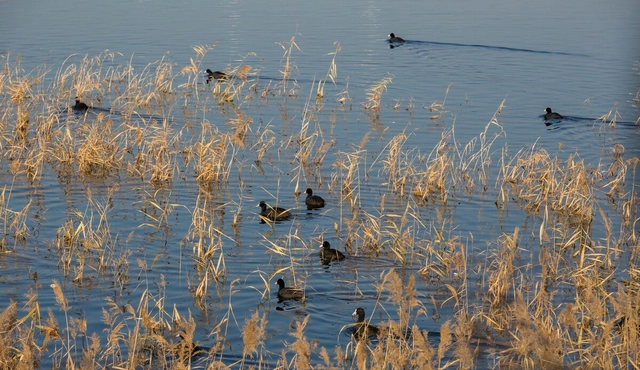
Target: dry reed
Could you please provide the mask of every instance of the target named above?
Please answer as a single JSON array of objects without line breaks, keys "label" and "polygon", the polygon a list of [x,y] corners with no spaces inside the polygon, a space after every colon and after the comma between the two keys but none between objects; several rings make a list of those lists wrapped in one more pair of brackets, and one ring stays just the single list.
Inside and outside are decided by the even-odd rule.
[{"label": "dry reed", "polygon": [[367,97],[366,101],[364,104],[364,108],[368,110],[379,111],[381,107],[381,101],[382,93],[386,90],[387,86],[392,82],[394,75],[390,75],[382,79],[369,88],[366,93]]},{"label": "dry reed", "polygon": [[[251,117],[245,108],[257,97],[283,99],[281,114],[288,123],[298,112],[290,112],[285,99],[297,96],[293,52],[299,49],[294,36],[283,46],[281,81],[261,86],[251,78],[258,72],[243,59],[227,81],[204,91],[200,73],[205,57],[215,46],[194,46],[195,56],[176,75],[175,64],[163,58],[139,71],[129,64],[115,66],[116,54],[107,51],[95,57],[68,58],[49,81],[46,69],[24,74],[18,61],[5,57],[0,76],[0,146],[12,180],[38,189],[38,181],[52,173],[63,179],[100,182],[121,177],[141,181],[141,199],[133,204],[144,218],[125,239],[112,226],[114,203],[118,186],[107,186],[106,199],[97,200],[87,189],[85,210],[69,209],[57,222],[51,252],[57,255],[62,281],[53,280],[50,293],[58,307],[41,312],[37,271],[23,302],[10,301],[0,314],[0,368],[38,368],[43,361],[55,368],[196,368],[193,353],[198,326],[193,318],[168,309],[165,276],[151,274],[155,263],[138,256],[134,264],[127,245],[145,229],[170,235],[177,210],[187,210],[190,220],[178,253],[189,253],[191,271],[186,277],[193,304],[205,314],[219,300],[226,310],[206,339],[215,345],[203,355],[211,368],[272,366],[267,306],[273,294],[270,282],[277,275],[286,274],[291,284],[312,291],[306,263],[317,238],[299,234],[299,221],[293,221],[283,234],[280,225],[266,226],[261,242],[274,262],[271,271],[257,271],[265,285],[257,309],[239,326],[231,296],[241,288],[238,279],[227,283],[227,243],[240,244],[238,225],[256,215],[243,211],[245,186],[242,168],[248,155],[255,160],[250,172],[264,173],[265,162],[294,181],[296,194],[305,183],[323,184],[325,156],[333,155],[328,189],[338,189],[336,232],[351,255],[387,258],[400,267],[383,271],[377,279],[372,317],[383,317],[381,337],[335,348],[333,356],[305,332],[311,316],[298,320],[289,332],[295,341],[281,346],[277,363],[284,368],[471,368],[483,363],[485,355],[499,367],[538,368],[636,368],[640,361],[639,336],[640,285],[636,159],[619,144],[611,145],[609,158],[594,167],[578,155],[553,154],[534,145],[511,155],[506,147],[494,149],[505,135],[501,123],[504,100],[479,135],[466,143],[457,142],[454,127],[441,130],[441,139],[424,154],[410,142],[414,134],[404,131],[384,140],[378,153],[372,156],[369,132],[348,150],[331,151],[335,143],[324,136],[325,83],[337,79],[336,48],[326,76],[310,94],[301,112],[300,130],[282,139],[272,125]],[[495,177],[496,205],[500,212],[518,212],[535,226],[515,227],[477,247],[472,236],[458,234],[448,200],[464,201],[463,194],[488,193],[491,176]],[[0,195],[1,252],[12,253],[31,239],[34,201],[23,201],[15,212],[14,185],[5,185]],[[112,292],[101,311],[104,333],[88,333],[96,318],[74,313],[69,289],[91,289],[97,277],[113,277]],[[381,126],[382,95],[394,77],[389,75],[369,88],[363,106],[377,116],[372,121]],[[190,207],[173,202],[172,184],[195,179],[198,191]],[[436,344],[419,324],[427,317],[438,320],[445,314]],[[375,210],[363,207],[364,190],[387,187]],[[242,355],[229,362],[230,329],[242,335]],[[444,123],[449,85],[442,101],[429,105],[433,120]],[[620,118],[616,106],[595,122],[612,129]],[[73,112],[69,103],[77,96],[94,108],[86,112]],[[333,110],[342,110],[350,101],[348,81]],[[209,115],[212,100],[225,119],[219,126]],[[227,188],[236,175],[240,184],[237,203]],[[122,299],[131,292],[137,265],[136,304]],[[227,235],[224,223],[231,209],[235,236]],[[357,275],[350,283],[356,295],[363,295]],[[184,125],[180,127],[172,115],[183,113]],[[495,153],[500,153],[499,167],[491,168]],[[526,247],[537,243],[537,256]],[[414,110],[413,98],[405,110]]]}]

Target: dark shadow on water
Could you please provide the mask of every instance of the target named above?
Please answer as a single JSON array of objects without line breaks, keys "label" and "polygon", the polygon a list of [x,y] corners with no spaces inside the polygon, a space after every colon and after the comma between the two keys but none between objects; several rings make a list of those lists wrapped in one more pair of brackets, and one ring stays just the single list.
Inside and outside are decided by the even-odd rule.
[{"label": "dark shadow on water", "polygon": [[[598,118],[593,118],[574,116],[568,116],[564,115],[562,119],[544,120],[544,115],[540,115],[539,118],[542,119],[545,125],[550,130],[555,130],[560,128],[563,123],[569,126],[573,123],[587,123],[590,125],[597,125],[602,124],[609,125],[610,121],[603,122]],[[616,121],[614,127],[638,127],[635,122],[625,121]]]},{"label": "dark shadow on water", "polygon": [[574,117],[570,116],[565,116],[561,119],[544,120],[544,115],[539,116],[543,121],[548,130],[555,130],[569,128],[571,123],[583,122],[587,122],[591,124],[595,121],[595,119],[589,118]]},{"label": "dark shadow on water", "polygon": [[[259,82],[271,82],[276,84],[285,81],[280,77],[273,77],[261,75],[257,76],[251,76],[245,79],[239,80],[241,81],[254,83]],[[296,76],[292,76],[286,79],[287,82],[306,83],[317,83],[323,79],[324,75],[316,78],[303,78],[297,75]],[[204,87],[209,86],[213,87],[217,84],[225,84],[229,83],[228,80],[216,80],[210,84],[206,84],[206,79],[203,79],[203,81],[198,82],[198,85]],[[337,86],[347,86],[343,81],[336,79],[336,82],[326,81]]]},{"label": "dark shadow on water", "polygon": [[[107,108],[99,107],[91,107],[85,110],[76,110],[72,109],[70,115],[68,107],[60,107],[57,112],[60,116],[63,119],[70,116],[82,116],[86,114],[91,115],[97,115],[101,113],[110,115],[126,117],[123,112],[112,110]],[[130,117],[139,118],[146,121],[156,120],[157,121],[162,121],[167,118],[158,115],[148,114],[144,114],[138,113],[134,111]],[[174,122],[173,118],[168,120],[171,122]]]},{"label": "dark shadow on water", "polygon": [[[429,342],[431,346],[438,347],[440,343],[441,337],[440,332],[434,331],[427,331],[421,329],[414,335],[419,335],[424,337]],[[350,323],[346,324],[344,330],[342,331],[343,335],[350,337],[355,334],[356,327],[356,323]],[[405,334],[400,336],[394,335],[392,336],[396,339],[403,340],[407,341],[412,339],[413,332],[410,328],[406,328]],[[381,338],[375,336],[371,336],[367,339],[373,343],[377,343]],[[385,333],[381,334],[383,339],[387,335],[389,335],[389,331]],[[389,329],[380,329],[383,331]]]},{"label": "dark shadow on water", "polygon": [[585,54],[554,51],[538,50],[532,49],[498,46],[478,44],[453,43],[445,42],[429,41],[409,40],[405,40],[404,44],[392,44],[388,47],[392,49],[407,45],[417,45],[415,46],[424,45],[431,45],[452,46],[474,48],[480,48],[494,50],[499,50],[521,52],[541,54],[560,55],[591,57],[590,55]]},{"label": "dark shadow on water", "polygon": [[[220,362],[231,368],[235,368],[241,364],[246,366],[242,368],[267,368],[269,369],[276,368],[276,361],[265,358],[259,358],[255,359],[250,356],[244,357],[232,353],[222,352],[210,355],[208,351],[204,351],[191,357],[188,362],[179,363],[179,359],[175,358],[174,356],[170,356],[165,359],[168,368],[182,368],[201,369],[218,368],[218,362]],[[165,367],[156,367],[159,369]]]}]

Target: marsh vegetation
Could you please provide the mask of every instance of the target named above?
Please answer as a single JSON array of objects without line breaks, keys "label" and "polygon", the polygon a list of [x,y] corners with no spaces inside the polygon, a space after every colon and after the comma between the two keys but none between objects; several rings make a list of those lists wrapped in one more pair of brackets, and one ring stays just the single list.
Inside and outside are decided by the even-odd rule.
[{"label": "marsh vegetation", "polygon": [[[3,55],[0,73],[0,139],[3,186],[0,195],[0,261],[22,290],[6,300],[0,315],[0,363],[2,368],[107,368],[130,369],[185,368],[466,368],[494,366],[512,368],[636,368],[640,362],[640,256],[637,157],[627,155],[621,143],[604,143],[600,162],[583,161],[580,152],[552,151],[533,142],[522,148],[510,148],[501,113],[509,107],[505,98],[470,141],[459,140],[445,89],[436,101],[389,104],[383,97],[395,77],[388,74],[366,90],[363,102],[352,99],[347,76],[339,76],[340,46],[328,51],[326,77],[303,85],[296,80],[296,37],[280,44],[283,53],[280,71],[263,71],[251,53],[225,71],[227,78],[207,80],[203,60],[216,46],[198,45],[186,66],[163,58],[140,70],[110,52],[25,72],[11,54]],[[350,315],[358,306],[365,306],[366,320],[380,329],[377,338],[355,340]],[[284,276],[288,284],[304,291],[305,299],[278,305],[275,281]],[[264,222],[256,206],[261,200],[292,213],[289,220]],[[323,266],[319,247],[327,240],[348,257]],[[595,133],[615,129],[615,105],[611,112],[588,127]],[[306,210],[304,191],[308,187],[326,200],[324,209]],[[384,111],[396,114],[401,127],[389,130]],[[410,118],[414,110],[428,111],[432,119],[418,122]],[[438,133],[427,145],[422,135],[428,125]],[[89,107],[85,110],[72,109],[76,96]],[[334,134],[341,126],[352,127],[346,136]],[[478,227],[467,228],[469,219]]]}]

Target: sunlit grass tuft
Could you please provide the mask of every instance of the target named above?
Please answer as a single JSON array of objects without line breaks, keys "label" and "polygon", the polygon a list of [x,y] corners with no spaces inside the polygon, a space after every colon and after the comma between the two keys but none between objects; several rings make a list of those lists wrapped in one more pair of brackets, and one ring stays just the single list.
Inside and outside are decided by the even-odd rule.
[{"label": "sunlit grass tuft", "polygon": [[368,110],[379,111],[381,107],[381,101],[382,93],[386,90],[387,86],[392,82],[394,75],[390,75],[382,79],[368,89],[366,93],[367,97],[366,101],[364,104],[364,108]]}]

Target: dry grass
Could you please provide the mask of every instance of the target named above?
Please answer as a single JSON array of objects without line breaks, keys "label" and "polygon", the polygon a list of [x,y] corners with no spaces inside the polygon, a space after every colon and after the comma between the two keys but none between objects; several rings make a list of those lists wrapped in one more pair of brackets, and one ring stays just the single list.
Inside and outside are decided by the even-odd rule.
[{"label": "dry grass", "polygon": [[333,56],[330,65],[329,69],[324,79],[325,80],[320,80],[317,87],[316,98],[320,99],[324,98],[324,87],[329,79],[335,85],[338,74],[337,73],[337,65],[335,61],[338,53],[341,51],[341,47],[338,42],[334,42],[334,45],[336,45],[336,48],[334,52],[327,54]]},{"label": "dry grass", "polygon": [[313,178],[319,187],[322,185],[322,167],[323,161],[327,153],[334,145],[334,141],[325,141],[323,137],[323,132],[319,123],[311,106],[311,98],[309,97],[305,106],[303,114],[300,131],[288,146],[293,146],[295,150],[294,158],[298,165],[291,171],[296,174],[292,181],[296,183],[294,192],[299,195],[302,191],[299,183],[308,184]]},{"label": "dry grass", "polygon": [[616,104],[610,111],[599,117],[595,120],[595,124],[598,124],[599,122],[603,125],[605,125],[609,127],[615,127],[620,116],[618,112],[617,111],[617,102]]},{"label": "dry grass", "polygon": [[434,121],[442,121],[446,112],[447,114],[446,107],[446,100],[449,92],[451,88],[452,84],[449,84],[445,92],[444,98],[442,102],[433,102],[427,109],[434,114],[429,118]]},{"label": "dry grass", "polygon": [[406,134],[403,132],[394,137],[387,145],[385,149],[387,153],[387,158],[382,160],[383,170],[389,178],[389,185],[392,191],[398,192],[402,198],[405,194],[405,189],[411,180],[411,176],[415,174],[416,171],[411,160],[412,155],[415,148],[412,148],[407,151],[403,151],[403,148],[408,138]]},{"label": "dry grass", "polygon": [[[2,236],[0,240],[0,254],[5,253],[11,253],[18,244],[22,245],[26,242],[28,234],[27,219],[31,206],[32,202],[27,203],[20,211],[10,210],[9,205],[11,198],[11,190],[4,186],[0,195],[0,224],[2,232]],[[11,246],[8,244],[12,241],[8,237],[12,238],[13,242]]]},{"label": "dry grass", "polygon": [[75,161],[78,165],[78,169],[82,174],[91,175],[107,176],[112,172],[116,171],[121,168],[122,158],[124,152],[120,150],[121,146],[116,142],[121,135],[114,135],[112,132],[113,121],[109,120],[104,122],[105,116],[99,113],[96,119],[96,123],[88,127],[79,134],[79,141]]},{"label": "dry grass", "polygon": [[[375,133],[366,132],[335,152],[324,119],[331,103],[331,126],[352,100],[347,83],[336,102],[324,102],[326,82],[337,80],[337,43],[328,72],[294,113],[286,103],[298,95],[294,52],[299,49],[294,36],[283,47],[281,79],[261,86],[249,52],[231,71],[229,80],[205,86],[202,77],[203,62],[214,46],[195,46],[195,56],[176,73],[176,65],[164,58],[138,71],[130,64],[116,65],[117,55],[108,51],[95,57],[68,58],[51,79],[43,68],[24,74],[19,61],[6,56],[0,73],[0,141],[7,178],[14,177],[0,192],[0,256],[32,249],[31,239],[48,244],[61,274],[44,290],[34,269],[27,277],[34,283],[23,297],[12,298],[0,312],[0,368],[31,369],[44,365],[55,368],[268,368],[474,368],[488,364],[508,368],[637,368],[640,361],[639,331],[640,285],[636,157],[627,155],[622,145],[613,143],[600,164],[588,164],[578,154],[551,153],[534,145],[510,155],[507,145],[495,148],[505,137],[502,124],[503,100],[480,134],[463,144],[456,139],[455,124],[440,130],[440,140],[429,148],[414,144],[415,134],[407,130],[387,136],[381,116],[383,94],[394,77],[389,75],[369,88],[363,106],[372,117]],[[265,226],[252,245],[243,245],[242,224],[259,220],[253,209],[244,210],[259,189],[271,195],[267,187],[255,186],[255,177],[278,173],[272,204],[283,202],[286,181],[293,184],[294,197],[309,184],[326,187],[333,204],[327,212],[336,212],[333,231],[355,263],[382,259],[390,264],[374,280],[374,297],[364,297],[358,270],[345,279],[357,298],[373,302],[368,317],[383,329],[379,338],[326,349],[307,333],[311,317],[302,301],[288,331],[293,341],[281,343],[274,353],[270,323],[273,278],[285,275],[288,285],[302,288],[315,300],[310,265],[319,241],[332,232],[317,226],[312,235],[302,235],[301,220]],[[165,276],[155,271],[162,253],[179,256],[188,296],[210,325],[202,362],[193,356],[202,318],[182,317],[176,308],[168,307]],[[462,202],[493,194],[500,218],[493,238],[480,241],[457,230],[453,203]],[[234,293],[247,288],[227,266],[229,255],[262,246],[272,264],[244,274],[243,278],[259,276],[265,287],[252,287],[260,295],[250,314],[234,307]],[[81,196],[58,215],[46,214],[39,198],[40,181],[57,176],[61,183],[83,183]],[[91,290],[105,277],[112,283],[100,319],[74,311],[74,294]],[[114,227],[120,184],[134,184],[136,215],[126,236]],[[280,133],[280,126],[247,113],[252,104],[268,104],[271,97],[277,98],[286,124],[299,114],[299,131]],[[428,105],[437,126],[446,122],[448,87],[443,101]],[[175,184],[195,182],[194,194],[183,205],[176,202]],[[143,252],[148,241],[181,241],[154,255]],[[54,224],[54,240],[39,240],[37,219]],[[619,119],[616,105],[596,122],[610,130]],[[77,95],[95,109],[74,113],[69,104]],[[419,325],[433,319],[441,327],[431,334]],[[33,197],[18,199],[15,184],[32,191]],[[523,226],[510,227],[513,213],[526,219]],[[40,295],[47,294],[56,302],[43,310]],[[187,228],[173,227],[186,217]],[[413,112],[414,100],[410,98],[406,111]],[[380,195],[373,208],[369,197]],[[105,331],[89,332],[100,324]],[[62,184],[64,192],[75,187]]]},{"label": "dry grass", "polygon": [[587,167],[583,161],[572,155],[562,164],[557,158],[551,157],[544,149],[536,150],[532,147],[530,151],[522,150],[510,159],[507,164],[505,160],[500,171],[504,174],[501,178],[500,191],[497,203],[502,205],[511,198],[517,200],[526,213],[541,214],[546,219],[553,221],[552,215],[568,220],[572,225],[578,225],[585,230],[589,229],[594,217],[595,185],[598,180],[599,171]]},{"label": "dry grass", "polygon": [[229,154],[229,150],[234,148],[231,143],[231,139],[228,134],[219,134],[217,128],[213,127],[207,122],[203,122],[203,127],[202,134],[198,142],[188,149],[187,156],[189,162],[192,157],[195,162],[194,168],[197,182],[203,185],[228,181],[231,169],[233,153]]},{"label": "dry grass", "polygon": [[454,167],[454,160],[451,151],[451,143],[453,132],[448,130],[443,132],[440,142],[435,146],[428,159],[424,161],[423,169],[419,168],[416,171],[416,175],[417,181],[413,187],[412,192],[414,196],[424,200],[435,195],[441,202],[446,203],[451,188],[451,182],[453,178],[451,172]]},{"label": "dry grass", "polygon": [[260,318],[258,312],[255,312],[252,317],[246,320],[242,331],[244,348],[243,346],[243,360],[248,356],[252,356],[260,352],[260,348],[264,342],[266,324],[267,324],[266,314],[263,314]]},{"label": "dry grass", "polygon": [[394,75],[389,75],[379,81],[369,88],[366,92],[367,97],[364,106],[365,109],[375,111],[379,111],[381,107],[381,101],[382,93],[386,90],[387,86],[392,82]]},{"label": "dry grass", "polygon": [[282,63],[283,63],[281,71],[280,69],[281,80],[278,85],[278,89],[281,95],[290,97],[294,97],[298,94],[295,82],[291,88],[289,83],[293,73],[297,68],[293,61],[293,52],[296,50],[301,51],[295,41],[295,35],[287,42],[282,42],[278,43],[283,50]]}]

